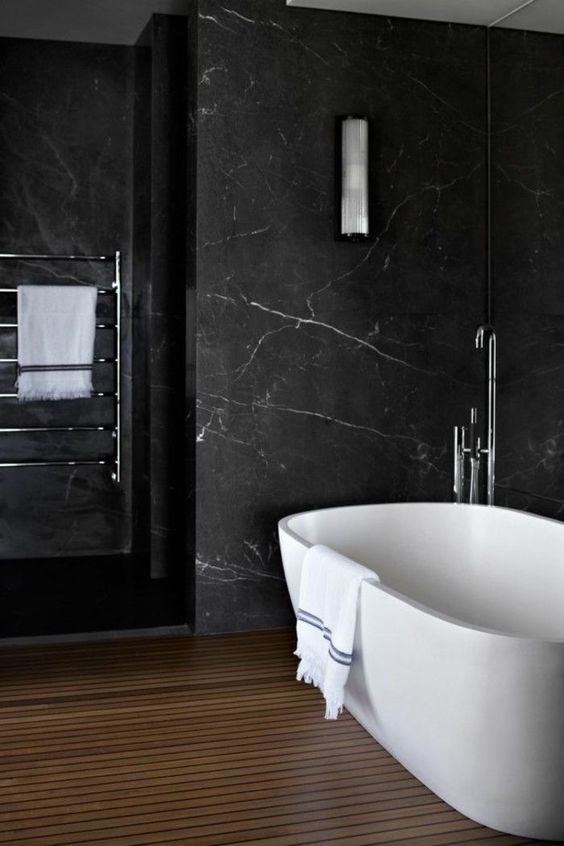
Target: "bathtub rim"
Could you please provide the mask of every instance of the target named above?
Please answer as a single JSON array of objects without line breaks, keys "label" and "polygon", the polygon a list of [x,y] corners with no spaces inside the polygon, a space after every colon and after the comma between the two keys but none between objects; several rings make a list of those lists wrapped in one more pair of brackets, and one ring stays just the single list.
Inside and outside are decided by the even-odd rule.
[{"label": "bathtub rim", "polygon": [[[286,533],[306,551],[315,546],[289,527],[289,523],[293,518],[332,511],[344,511],[362,508],[385,508],[391,506],[431,506],[441,508],[472,509],[489,510],[494,509],[514,514],[519,514],[522,518],[557,524],[564,529],[564,525],[561,521],[501,506],[495,506],[461,503],[416,501],[416,502],[367,503],[356,505],[330,506],[298,512],[288,515],[278,521],[278,531]],[[380,581],[364,582],[361,590],[380,590],[424,613],[448,624],[475,632],[530,644],[564,644],[564,638],[546,638],[508,632],[473,624],[434,609],[385,584],[377,572]]]}]

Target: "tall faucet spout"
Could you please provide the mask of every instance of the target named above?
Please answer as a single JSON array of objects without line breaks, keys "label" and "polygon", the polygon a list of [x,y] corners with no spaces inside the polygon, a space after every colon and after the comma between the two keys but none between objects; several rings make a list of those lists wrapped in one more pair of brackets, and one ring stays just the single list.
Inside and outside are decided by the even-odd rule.
[{"label": "tall faucet spout", "polygon": [[485,336],[489,333],[495,337],[495,332],[494,327],[490,324],[482,324],[477,327],[475,338],[475,345],[476,349],[483,349],[484,347]]}]

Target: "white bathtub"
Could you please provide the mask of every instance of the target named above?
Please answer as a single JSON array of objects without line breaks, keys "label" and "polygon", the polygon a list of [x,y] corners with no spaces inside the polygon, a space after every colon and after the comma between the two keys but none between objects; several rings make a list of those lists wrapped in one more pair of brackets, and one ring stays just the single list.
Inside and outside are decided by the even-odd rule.
[{"label": "white bathtub", "polygon": [[382,582],[362,584],[352,667],[345,695],[346,708],[394,757],[448,804],[480,823],[508,833],[551,840],[564,839],[564,524],[507,509],[445,504],[388,504],[384,505],[332,508],[293,515],[280,521],[279,531],[285,574],[293,606],[297,608],[301,565],[308,546],[320,542],[375,570]]}]

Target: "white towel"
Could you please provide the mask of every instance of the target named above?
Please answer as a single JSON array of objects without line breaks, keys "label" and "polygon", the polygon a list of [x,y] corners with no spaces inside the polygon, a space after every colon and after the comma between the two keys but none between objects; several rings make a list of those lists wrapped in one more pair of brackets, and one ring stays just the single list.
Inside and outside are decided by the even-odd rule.
[{"label": "white towel", "polygon": [[336,719],[343,709],[344,689],[349,673],[352,658],[358,599],[361,584],[363,580],[379,581],[378,575],[367,568],[323,545],[313,545],[304,556],[300,585],[297,630],[298,643],[295,654],[301,659],[297,673],[297,678],[320,688],[326,701],[326,719]]},{"label": "white towel", "polygon": [[19,401],[70,399],[92,396],[92,370],[96,324],[97,288],[91,285],[51,286],[53,285],[18,285],[18,379],[16,384]]}]

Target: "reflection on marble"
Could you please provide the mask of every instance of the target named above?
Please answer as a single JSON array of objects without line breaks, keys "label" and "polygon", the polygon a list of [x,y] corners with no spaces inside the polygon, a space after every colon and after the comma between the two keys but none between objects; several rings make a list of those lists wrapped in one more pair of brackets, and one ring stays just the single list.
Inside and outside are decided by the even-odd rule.
[{"label": "reflection on marble", "polygon": [[184,604],[182,594],[172,579],[148,582],[136,556],[115,556],[99,555],[79,558],[63,555],[50,562],[45,559],[22,559],[0,562],[0,637],[56,634],[137,628],[181,624],[184,620]]},{"label": "reflection on marble", "polygon": [[182,456],[184,413],[184,357],[186,250],[186,216],[187,34],[185,17],[154,15],[141,37],[136,56],[134,174],[134,199],[135,302],[139,319],[135,344],[136,378],[135,396],[145,423],[141,446],[144,470],[143,489],[139,504],[137,539],[149,555],[152,578],[168,576],[183,558],[184,506],[182,494],[184,475]]},{"label": "reflection on marble", "polygon": [[127,221],[125,214],[128,141],[128,97],[130,50],[119,47],[11,39],[1,39],[0,64],[0,99],[3,115],[0,131],[0,183],[4,209],[0,223],[0,244],[14,252],[36,251],[99,253],[125,241]]},{"label": "reflection on marble", "polygon": [[498,462],[496,499],[539,513],[564,519],[564,426],[562,418],[564,395],[564,310],[562,212],[564,197],[561,175],[564,146],[563,91],[558,83],[564,64],[564,39],[560,36],[502,30],[491,33],[493,126],[493,309],[499,340]]},{"label": "reflection on marble", "polygon": [[[236,0],[230,3],[206,0],[200,3],[198,94],[198,191],[197,552],[197,627],[201,632],[288,624],[290,616],[276,538],[276,520],[292,511],[344,503],[451,498],[451,426],[466,422],[468,408],[480,398],[481,362],[473,353],[474,330],[485,314],[485,229],[484,33],[480,29],[288,8],[274,0]],[[377,205],[374,237],[367,246],[333,242],[333,122],[336,114],[367,113],[378,136],[373,171]]]}]

